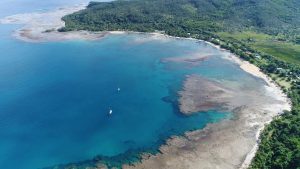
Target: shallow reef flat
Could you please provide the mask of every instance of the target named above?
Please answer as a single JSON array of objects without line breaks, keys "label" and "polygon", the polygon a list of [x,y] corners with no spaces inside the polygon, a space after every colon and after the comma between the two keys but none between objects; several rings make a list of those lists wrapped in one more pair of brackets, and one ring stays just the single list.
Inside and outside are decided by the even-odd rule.
[{"label": "shallow reef flat", "polygon": [[87,4],[83,3],[69,7],[62,7],[52,11],[40,12],[29,13],[19,14],[14,15],[5,17],[0,19],[0,24],[19,24],[24,25],[19,29],[14,31],[13,35],[18,39],[29,42],[46,42],[53,41],[72,40],[76,39],[91,40],[96,40],[102,38],[106,33],[102,32],[94,33],[86,31],[61,32],[56,31],[65,25],[61,18],[66,15],[81,10],[85,8]]},{"label": "shallow reef flat", "polygon": [[219,123],[210,124],[202,130],[188,132],[182,137],[175,136],[167,141],[167,144],[162,146],[159,154],[146,156],[141,162],[133,166],[125,165],[124,168],[129,169],[137,168],[154,169],[160,168],[167,169],[205,169],[210,168],[219,169],[228,168],[226,169],[247,168],[256,151],[260,132],[263,128],[265,124],[270,122],[274,117],[286,110],[290,110],[290,105],[285,95],[281,92],[279,88],[275,86],[266,85],[265,93],[262,93],[258,90],[252,90],[243,88],[243,86],[232,88],[231,83],[221,83],[216,80],[207,79],[196,75],[192,75],[187,77],[180,95],[180,107],[183,113],[187,115],[201,111],[205,111],[217,107],[224,110],[228,110],[233,112],[233,118],[224,120]]},{"label": "shallow reef flat", "polygon": [[[228,169],[247,168],[256,151],[260,132],[263,128],[265,124],[269,123],[274,117],[280,114],[285,110],[290,110],[290,106],[289,101],[279,88],[270,81],[265,81],[265,86],[260,90],[256,90],[255,86],[251,88],[244,86],[246,83],[237,83],[234,81],[225,81],[218,79],[211,79],[195,75],[187,75],[181,91],[179,91],[179,100],[181,112],[186,116],[190,116],[196,113],[204,112],[217,107],[219,110],[232,112],[232,118],[223,120],[218,123],[213,123],[209,124],[203,129],[187,132],[182,136],[174,136],[167,140],[166,144],[162,145],[159,149],[159,153],[156,154],[144,153],[141,161],[130,165],[124,164],[121,168],[128,169],[200,169],[212,168],[221,169],[226,168]],[[107,167],[101,160],[92,162],[95,169],[106,169]],[[257,77],[257,81],[262,79]],[[72,167],[78,167],[76,164]]]}]

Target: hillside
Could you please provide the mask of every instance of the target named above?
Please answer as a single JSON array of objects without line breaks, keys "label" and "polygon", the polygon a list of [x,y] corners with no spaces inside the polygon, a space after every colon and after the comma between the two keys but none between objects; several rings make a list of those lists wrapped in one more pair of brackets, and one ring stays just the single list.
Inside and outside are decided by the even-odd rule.
[{"label": "hillside", "polygon": [[175,33],[180,35],[183,31],[196,32],[236,31],[239,30],[252,30],[261,31],[270,34],[276,34],[280,33],[289,34],[289,38],[295,39],[295,37],[300,31],[299,24],[300,26],[300,1],[296,0],[135,0],[131,1],[97,2],[91,2],[87,9],[64,17],[63,19],[66,23],[66,27],[60,31],[73,30],[89,30],[93,31],[114,30],[127,30],[144,31],[163,30],[171,34]]}]

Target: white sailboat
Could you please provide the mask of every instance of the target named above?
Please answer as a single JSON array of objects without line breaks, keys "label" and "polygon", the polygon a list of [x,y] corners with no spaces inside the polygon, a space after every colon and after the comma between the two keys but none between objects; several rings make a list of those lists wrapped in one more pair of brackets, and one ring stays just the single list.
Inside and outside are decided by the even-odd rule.
[{"label": "white sailboat", "polygon": [[112,113],[112,109],[110,109],[109,114],[110,116]]}]

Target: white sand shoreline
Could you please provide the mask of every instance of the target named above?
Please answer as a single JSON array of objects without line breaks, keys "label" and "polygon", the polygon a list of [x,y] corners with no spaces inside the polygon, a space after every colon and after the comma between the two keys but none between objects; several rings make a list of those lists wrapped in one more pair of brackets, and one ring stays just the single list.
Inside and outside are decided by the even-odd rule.
[{"label": "white sand shoreline", "polygon": [[[256,77],[263,79],[271,88],[275,89],[278,96],[283,97],[288,104],[285,110],[291,110],[292,105],[291,101],[286,95],[280,88],[280,86],[273,81],[270,77],[265,74],[256,66],[247,61],[243,60],[239,57],[234,54],[233,55],[229,50],[223,49],[218,45],[216,45],[210,42],[204,41],[205,42],[221,50],[228,52],[232,54],[227,59],[229,59],[238,64],[242,70],[243,69],[246,72]],[[239,169],[247,169],[250,165],[253,158],[254,158],[257,151],[259,147],[260,137],[261,132],[264,130],[265,126],[269,124],[273,120],[269,120],[259,129],[258,130],[256,134],[256,138],[257,142],[256,143],[252,149],[247,155],[244,161],[240,167]],[[282,114],[284,112],[279,110],[278,114],[273,117],[273,119]]]},{"label": "white sand shoreline", "polygon": [[[53,11],[37,13],[23,14],[15,15],[6,17],[0,20],[0,24],[20,24],[25,25],[20,29],[15,31],[13,34],[16,38],[28,42],[37,42],[58,41],[79,39],[80,40],[97,40],[108,34],[122,34],[126,33],[145,34],[143,33],[127,31],[119,31],[97,32],[80,31],[70,32],[58,32],[57,29],[64,26],[64,22],[60,18],[64,16],[80,10],[85,8],[86,4],[82,4],[71,7],[65,8],[59,8]],[[268,85],[271,90],[273,90],[275,97],[281,98],[283,102],[289,103],[281,107],[272,107],[274,108],[269,110],[274,113],[271,118],[273,118],[283,112],[283,108],[288,110],[291,108],[291,104],[287,97],[275,83],[266,75],[260,71],[258,67],[240,59],[240,58],[232,54],[229,58],[240,66],[240,68],[249,73],[264,80]],[[258,148],[258,143],[256,143],[250,152],[248,153],[240,167],[243,169],[248,167]],[[146,34],[161,37],[181,39],[200,40],[191,38],[185,38],[169,36],[158,32],[152,33],[146,33]],[[260,142],[259,141],[259,135],[265,125],[269,123],[272,120],[268,120],[258,130],[256,134],[256,142]],[[220,46],[215,45],[209,42],[203,41],[221,50]],[[48,30],[54,30],[46,33],[47,29]],[[172,142],[172,140],[168,140],[168,142]]]}]

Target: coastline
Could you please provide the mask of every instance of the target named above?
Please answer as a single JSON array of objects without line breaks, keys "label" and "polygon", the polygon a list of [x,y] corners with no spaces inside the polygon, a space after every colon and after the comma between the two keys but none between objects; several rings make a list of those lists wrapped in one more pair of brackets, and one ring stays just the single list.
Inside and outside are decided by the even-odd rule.
[{"label": "coastline", "polygon": [[[184,168],[193,168],[197,165],[204,164],[209,167],[209,163],[202,159],[210,159],[213,156],[201,156],[202,160],[197,161],[200,153],[194,152],[194,149],[214,147],[211,145],[217,144],[219,147],[222,143],[215,142],[211,144],[209,140],[219,141],[216,138],[224,137],[227,142],[229,138],[225,137],[226,131],[229,133],[235,132],[229,127],[235,127],[242,124],[241,122],[250,119],[247,115],[252,109],[246,110],[242,108],[234,111],[240,121],[225,120],[217,124],[211,124],[203,129],[190,132],[187,132],[184,137],[179,137],[175,136],[167,140],[167,144],[160,147],[161,154],[147,156],[145,155],[141,163],[131,166],[124,165],[124,168],[154,168],[152,167],[171,168],[176,164]],[[72,40],[76,39],[81,40],[97,40],[109,34],[139,33],[138,32],[122,31],[94,32],[83,31],[69,32],[57,32],[56,30],[65,24],[59,19],[65,15],[84,9],[85,5],[81,5],[68,8],[60,8],[54,11],[42,13],[23,14],[7,17],[1,20],[0,23],[5,24],[21,24],[25,26],[13,33],[13,36],[21,40],[29,42],[61,41],[66,40]],[[281,106],[279,105],[265,105],[259,113],[263,113],[266,111],[270,112],[270,116],[264,117],[260,124],[255,126],[255,140],[251,140],[249,144],[254,144],[245,156],[241,157],[240,161],[235,161],[231,164],[224,165],[229,168],[233,166],[244,169],[248,167],[258,148],[259,136],[265,125],[271,122],[273,118],[281,114],[284,109],[290,110],[290,102],[286,96],[276,84],[266,75],[260,71],[258,67],[240,59],[240,58],[232,54],[227,58],[239,65],[241,69],[250,74],[264,80],[267,84],[266,88],[272,92],[273,96],[279,98],[285,104]],[[158,32],[152,33],[140,33],[161,37],[165,37],[169,38],[199,40],[191,38],[172,37]],[[52,16],[53,22],[45,24],[39,22],[42,18]],[[227,51],[209,42],[203,41],[204,42],[225,51]],[[215,159],[216,161],[224,159],[222,152],[219,152],[221,159]],[[205,142],[206,145],[199,144],[194,142],[201,142]],[[209,150],[208,153],[215,156],[217,152],[212,153]],[[178,158],[171,155],[172,153],[178,154]],[[252,117],[251,121],[257,121],[256,117]],[[221,130],[224,132],[222,137],[221,132],[217,130]],[[253,137],[252,133],[247,133]],[[224,164],[219,161],[219,165]],[[50,29],[53,31],[45,32]],[[227,149],[228,152],[232,146]],[[192,144],[196,144],[195,148]],[[242,159],[243,163],[239,163]],[[188,158],[191,162],[187,161]],[[237,145],[238,147],[242,145]]]},{"label": "coastline", "polygon": [[81,10],[86,8],[87,4],[83,3],[79,4],[69,7],[61,7],[50,11],[42,12],[38,12],[18,14],[4,17],[0,19],[0,24],[12,24],[21,25],[21,28],[15,30],[12,34],[14,38],[27,42],[38,42],[57,41],[72,40],[76,39],[89,40],[94,40],[99,39],[105,35],[104,33],[93,33],[85,31],[67,32],[58,32],[57,30],[66,24],[60,19],[64,16]]},{"label": "coastline", "polygon": [[18,14],[13,15],[0,18],[0,24],[9,24],[20,25],[22,26],[13,32],[12,31],[12,36],[17,39],[22,41],[35,43],[44,42],[56,41],[77,40],[98,40],[109,34],[142,34],[153,35],[153,38],[169,38],[197,40],[198,39],[189,38],[175,37],[164,34],[160,32],[150,32],[146,33],[142,32],[124,31],[102,31],[100,32],[82,31],[58,32],[58,29],[65,26],[65,24],[61,18],[66,15],[85,9],[88,4],[83,3],[68,7],[61,7],[54,10],[43,12],[38,12]]},{"label": "coastline", "polygon": [[[204,129],[186,132],[184,136],[175,136],[169,139],[166,144],[161,146],[159,154],[147,156],[142,159],[141,163],[131,166],[125,165],[124,168],[154,168],[188,168],[192,169],[197,168],[223,168],[234,169],[238,168],[243,169],[248,168],[258,148],[259,142],[259,136],[264,127],[285,110],[290,110],[291,106],[289,101],[286,96],[269,78],[265,90],[272,95],[260,96],[259,91],[255,93],[250,92],[250,95],[246,94],[246,96],[253,96],[252,102],[247,105],[242,105],[233,109],[234,117],[233,119],[227,119],[217,123],[208,124]],[[192,95],[194,91],[192,91],[186,95]]]},{"label": "coastline", "polygon": [[[285,111],[286,110],[291,110],[292,105],[291,101],[287,96],[281,89],[279,85],[274,82],[270,77],[265,74],[256,66],[247,61],[243,60],[239,57],[229,51],[229,50],[221,48],[219,45],[216,45],[210,42],[204,41],[202,41],[216,48],[226,52],[230,53],[229,57],[225,59],[228,59],[239,65],[240,68],[244,71],[256,77],[264,80],[270,88],[275,89],[276,92],[275,92],[278,97],[282,97],[285,101],[287,103]],[[277,115],[276,115],[270,120],[265,122],[265,124],[263,125],[257,130],[256,135],[256,142],[252,149],[251,150],[246,156],[244,161],[239,168],[240,169],[247,169],[250,165],[253,158],[254,158],[257,151],[259,147],[260,137],[261,134],[265,127],[273,121],[273,119],[279,116],[283,113],[283,111],[279,111]]]}]

